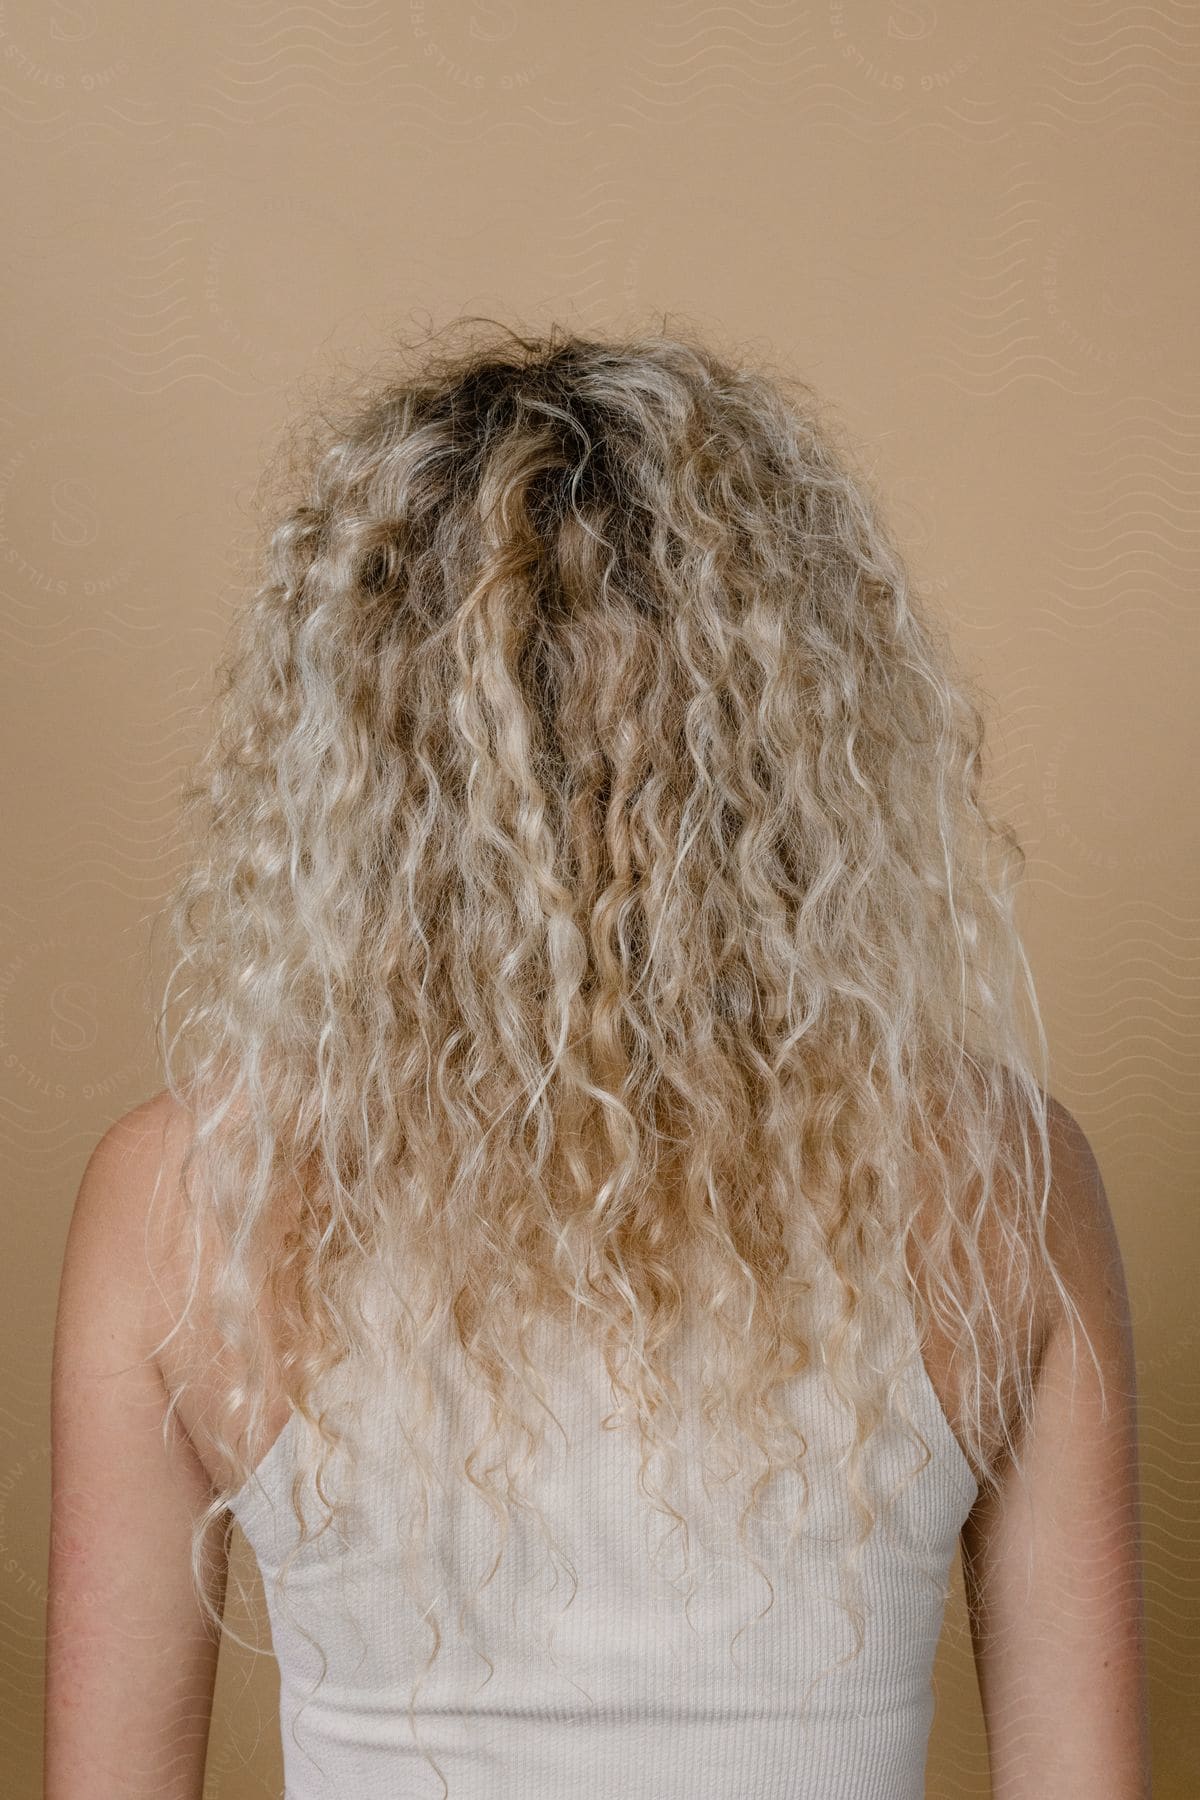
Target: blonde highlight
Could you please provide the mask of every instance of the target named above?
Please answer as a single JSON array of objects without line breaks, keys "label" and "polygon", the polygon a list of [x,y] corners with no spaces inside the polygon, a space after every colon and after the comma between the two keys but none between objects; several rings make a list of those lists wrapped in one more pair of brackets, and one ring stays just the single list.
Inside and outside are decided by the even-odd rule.
[{"label": "blonde highlight", "polygon": [[[520,1410],[539,1391],[528,1341],[542,1320],[586,1328],[650,1457],[669,1454],[685,1397],[669,1369],[685,1327],[700,1321],[720,1353],[699,1398],[705,1427],[762,1460],[741,1518],[748,1519],[778,1469],[804,1470],[805,1450],[773,1399],[818,1353],[855,1418],[859,1455],[894,1402],[897,1366],[875,1367],[879,1302],[888,1295],[961,1346],[962,1440],[983,1483],[994,1477],[1032,1403],[1037,1323],[1048,1303],[1071,1310],[1044,1235],[1049,1175],[1043,1034],[1013,906],[1024,853],[983,796],[985,708],[913,585],[874,494],[812,388],[674,331],[600,340],[557,328],[531,338],[465,320],[325,408],[226,657],[214,731],[186,794],[197,845],[168,908],[175,956],[159,1023],[169,1090],[193,1123],[184,1177],[194,1298],[213,1305],[234,1371],[218,1433],[235,1474],[196,1534],[250,1475],[270,1366],[308,1429],[296,1482],[328,1471],[339,1436],[319,1397],[332,1371],[377,1369],[381,1350],[360,1296],[381,1270],[393,1295],[398,1380],[416,1393],[428,1348],[447,1331],[491,1401],[500,1462],[469,1456],[461,1473],[506,1511],[525,1502],[505,1470],[518,1440],[533,1459],[545,1421]],[[820,1347],[804,1324],[816,1269],[834,1274],[842,1311]],[[850,1466],[865,1537],[882,1510]],[[252,1248],[282,1218],[265,1265]]]}]

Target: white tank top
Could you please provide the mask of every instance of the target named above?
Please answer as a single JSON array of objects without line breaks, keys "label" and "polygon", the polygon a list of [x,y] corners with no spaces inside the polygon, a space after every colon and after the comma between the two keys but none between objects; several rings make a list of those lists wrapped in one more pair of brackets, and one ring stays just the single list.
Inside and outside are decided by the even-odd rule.
[{"label": "white tank top", "polygon": [[[553,1537],[553,1555],[535,1514],[516,1513],[497,1571],[469,1608],[464,1606],[498,1555],[502,1522],[475,1489],[452,1485],[430,1522],[439,1560],[433,1597],[442,1644],[431,1667],[432,1630],[397,1578],[397,1542],[419,1483],[384,1381],[340,1416],[353,1423],[358,1460],[350,1521],[301,1548],[279,1590],[275,1577],[299,1534],[290,1494],[300,1422],[294,1415],[230,1505],[261,1568],[278,1666],[286,1800],[779,1800],[920,1800],[933,1710],[932,1669],[958,1536],[979,1489],[926,1372],[908,1307],[892,1326],[910,1357],[899,1400],[932,1453],[894,1424],[876,1436],[870,1454],[886,1493],[910,1474],[859,1560],[862,1649],[838,1579],[838,1544],[854,1533],[852,1504],[834,1466],[852,1441],[853,1423],[820,1362],[790,1384],[780,1403],[808,1438],[809,1510],[793,1549],[784,1541],[802,1488],[790,1472],[771,1481],[763,1517],[744,1528],[760,1574],[737,1539],[737,1513],[749,1490],[702,1477],[698,1427],[684,1417],[680,1482],[666,1490],[690,1523],[687,1580],[679,1529],[640,1492],[637,1429],[600,1428],[617,1404],[598,1350],[577,1346],[546,1381],[548,1403],[570,1441],[548,1420],[543,1462],[516,1475],[517,1493],[533,1492]],[[451,1445],[480,1439],[489,1416],[485,1399],[450,1374],[452,1356],[436,1380],[436,1414],[425,1444],[436,1468],[450,1467]],[[302,1484],[301,1505],[314,1525],[324,1516]]]}]

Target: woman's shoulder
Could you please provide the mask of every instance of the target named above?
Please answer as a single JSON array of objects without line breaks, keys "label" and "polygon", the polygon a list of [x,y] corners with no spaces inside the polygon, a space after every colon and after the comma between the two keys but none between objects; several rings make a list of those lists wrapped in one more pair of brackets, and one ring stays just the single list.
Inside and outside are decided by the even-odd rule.
[{"label": "woman's shoulder", "polygon": [[153,1349],[178,1319],[185,1271],[181,1209],[181,1170],[191,1125],[185,1108],[164,1088],[119,1115],[106,1127],[90,1149],[71,1209],[63,1259],[61,1289],[79,1307],[99,1314],[117,1291],[125,1297],[121,1311],[123,1348],[130,1357],[158,1362]]},{"label": "woman's shoulder", "polygon": [[1048,1108],[1051,1167],[1045,1236],[1068,1302],[1048,1303],[1031,1407],[1021,1438],[1019,1469],[1005,1468],[991,1491],[982,1492],[963,1529],[964,1569],[976,1659],[996,1779],[1034,1793],[1049,1763],[1080,1770],[1080,1792],[1148,1794],[1138,1494],[1137,1377],[1132,1325],[1117,1234],[1096,1152],[1078,1119],[1057,1101]]},{"label": "woman's shoulder", "polygon": [[[191,1145],[196,1122],[193,1113],[169,1088],[162,1088],[111,1121],[90,1151],[75,1201],[74,1213],[103,1226],[103,1250],[112,1257],[120,1256],[120,1246],[138,1242],[152,1261],[152,1267],[173,1292],[171,1271],[186,1268],[182,1240],[188,1222],[202,1221],[204,1206],[189,1206],[184,1177],[186,1155]],[[265,1254],[268,1231],[282,1229],[282,1203],[270,1213],[260,1234]]]},{"label": "woman's shoulder", "polygon": [[86,1237],[99,1275],[107,1264],[142,1268],[158,1289],[163,1317],[172,1312],[187,1270],[183,1170],[193,1125],[190,1112],[169,1089],[161,1089],[119,1115],[106,1127],[90,1151],[75,1198],[70,1231],[74,1238]]},{"label": "woman's shoulder", "polygon": [[124,1112],[109,1124],[91,1148],[76,1193],[70,1219],[67,1244],[68,1255],[84,1255],[97,1278],[110,1268],[129,1272],[132,1265],[147,1262],[149,1273],[158,1270],[154,1252],[156,1239],[166,1246],[173,1241],[180,1169],[189,1126],[183,1109],[167,1090],[162,1090]]},{"label": "woman's shoulder", "polygon": [[90,1152],[87,1167],[95,1180],[110,1181],[113,1176],[141,1167],[146,1169],[161,1156],[164,1145],[181,1142],[187,1127],[187,1113],[174,1095],[164,1087],[121,1114],[106,1127]]},{"label": "woman's shoulder", "polygon": [[[204,1208],[185,1194],[184,1165],[194,1126],[193,1115],[165,1087],[121,1114],[108,1125],[90,1151],[74,1203],[63,1262],[62,1291],[72,1312],[93,1320],[112,1310],[119,1319],[122,1353],[127,1360],[144,1362],[157,1373],[164,1398],[173,1396],[178,1417],[213,1479],[225,1471],[209,1426],[226,1386],[224,1352],[203,1281],[204,1248],[198,1272],[195,1260],[196,1232],[203,1238]],[[264,1233],[259,1246],[264,1268],[269,1258]]]},{"label": "woman's shoulder", "polygon": [[1104,1283],[1121,1260],[1116,1227],[1095,1149],[1080,1122],[1064,1105],[1052,1098],[1048,1105],[1048,1127],[1051,1150],[1051,1180],[1047,1224],[1048,1245],[1069,1287],[1072,1283],[1089,1290]]},{"label": "woman's shoulder", "polygon": [[[1021,1345],[1028,1367],[1023,1371],[1032,1389],[1051,1346],[1072,1328],[1070,1306],[1091,1317],[1105,1296],[1123,1288],[1117,1234],[1095,1151],[1079,1119],[1057,1097],[1046,1095],[1048,1170],[1035,1149],[1029,1167],[1033,1189],[1017,1175],[1024,1159],[1015,1136],[1012,1157],[997,1168],[987,1203],[982,1205],[977,1187],[958,1194],[954,1255],[971,1268],[971,1279],[984,1290],[975,1303],[995,1322],[994,1337],[1010,1348]],[[969,1451],[968,1408],[978,1409],[977,1428],[990,1462],[1001,1468],[1022,1429],[1022,1401],[1015,1360],[1005,1372],[973,1366],[972,1355],[988,1353],[972,1340],[969,1303],[965,1319],[950,1316],[931,1299],[932,1273],[914,1272],[927,1297],[923,1353],[931,1381],[977,1477],[981,1472],[978,1458]],[[923,1196],[921,1214],[927,1242],[947,1201],[936,1181],[929,1180]],[[1037,1244],[1039,1210],[1045,1247]],[[1025,1255],[1014,1255],[1014,1246],[1023,1239]]]}]

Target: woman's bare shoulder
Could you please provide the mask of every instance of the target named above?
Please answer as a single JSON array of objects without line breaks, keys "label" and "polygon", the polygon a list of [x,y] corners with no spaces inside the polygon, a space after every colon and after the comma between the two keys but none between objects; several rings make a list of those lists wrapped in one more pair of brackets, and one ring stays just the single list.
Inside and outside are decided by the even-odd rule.
[{"label": "woman's bare shoulder", "polygon": [[[75,1212],[102,1224],[109,1255],[116,1257],[135,1243],[140,1245],[155,1275],[173,1292],[172,1270],[181,1276],[188,1263],[183,1253],[185,1233],[204,1217],[204,1207],[188,1207],[184,1176],[185,1160],[196,1127],[193,1113],[172,1091],[164,1087],[120,1115],[106,1128],[90,1152],[75,1203]],[[272,1209],[260,1235],[265,1244],[269,1229],[281,1228],[282,1201]]]},{"label": "woman's bare shoulder", "polygon": [[[173,1413],[153,1341],[170,1314],[153,1251],[159,1197],[170,1210],[170,1164],[181,1135],[174,1107],[158,1095],[114,1119],[90,1151],[71,1210],[59,1283],[51,1389],[51,1505],[46,1684],[47,1792],[117,1792],[103,1781],[103,1770],[163,1769],[155,1791],[175,1790],[195,1759],[185,1744],[182,1708],[205,1718],[215,1664],[215,1641],[192,1591],[192,1530],[214,1499],[212,1471],[197,1451],[185,1418]],[[207,1598],[218,1606],[226,1552],[224,1527],[218,1522],[203,1535]],[[112,1703],[134,1698],[133,1713]],[[202,1771],[202,1739],[195,1781]]]},{"label": "woman's bare shoulder", "polygon": [[1137,1483],[1136,1365],[1129,1305],[1117,1233],[1095,1150],[1077,1118],[1057,1100],[1049,1105],[1050,1179],[1046,1223],[1047,1244],[1072,1310],[1048,1302],[1030,1422],[1021,1443],[1020,1467],[1008,1468],[993,1491],[982,1493],[963,1531],[964,1568],[995,1786],[1015,1795],[1043,1793],[1047,1768],[1059,1771],[1070,1792],[1132,1800],[1149,1793]]},{"label": "woman's bare shoulder", "polygon": [[72,1330],[72,1315],[97,1317],[110,1308],[113,1294],[123,1296],[118,1310],[123,1354],[153,1367],[165,1393],[176,1394],[180,1421],[199,1444],[203,1442],[203,1421],[210,1407],[209,1388],[219,1374],[218,1343],[209,1315],[202,1283],[195,1293],[195,1227],[203,1222],[205,1209],[187,1205],[183,1169],[194,1122],[189,1110],[165,1087],[121,1114],[108,1125],[90,1152],[74,1202],[63,1263],[63,1293],[71,1298],[64,1329]]},{"label": "woman's bare shoulder", "polygon": [[1047,1224],[1048,1246],[1070,1292],[1090,1300],[1111,1289],[1114,1278],[1122,1275],[1122,1261],[1116,1227],[1096,1153],[1082,1125],[1062,1103],[1052,1098],[1048,1106],[1048,1127],[1051,1152],[1051,1178]]},{"label": "woman's bare shoulder", "polygon": [[121,1114],[106,1127],[89,1156],[89,1169],[93,1165],[102,1179],[149,1165],[149,1159],[159,1157],[164,1146],[171,1144],[181,1145],[187,1126],[187,1112],[170,1091],[164,1087]]},{"label": "woman's bare shoulder", "polygon": [[68,1234],[68,1253],[84,1248],[98,1275],[108,1263],[126,1272],[145,1261],[148,1273],[160,1273],[155,1246],[172,1244],[178,1223],[179,1174],[189,1129],[187,1114],[165,1088],[123,1113],[108,1125],[90,1151],[76,1194]]},{"label": "woman's bare shoulder", "polygon": [[[1011,1158],[996,1168],[987,1205],[981,1205],[978,1184],[952,1199],[958,1209],[956,1257],[968,1239],[974,1250],[973,1277],[985,1284],[987,1306],[1007,1344],[1025,1344],[1034,1383],[1050,1347],[1071,1325],[1063,1294],[1094,1315],[1098,1295],[1124,1293],[1116,1234],[1095,1152],[1080,1122],[1059,1099],[1046,1095],[1048,1173],[1034,1142],[1031,1169],[1035,1182],[1033,1194],[1016,1184],[1023,1161],[1017,1117],[1012,1118]],[[983,1411],[978,1424],[990,1461],[1002,1467],[1022,1428],[1015,1368],[993,1382],[994,1370],[984,1369],[985,1382],[977,1385],[967,1345],[932,1306],[924,1346],[927,1368],[948,1417],[966,1448],[963,1420],[969,1391]],[[922,1219],[927,1233],[948,1201],[932,1178],[924,1194]],[[1034,1228],[1031,1212],[1044,1202],[1045,1258],[1028,1240]],[[1015,1236],[1024,1237],[1030,1249],[1027,1262],[1013,1256]]]}]

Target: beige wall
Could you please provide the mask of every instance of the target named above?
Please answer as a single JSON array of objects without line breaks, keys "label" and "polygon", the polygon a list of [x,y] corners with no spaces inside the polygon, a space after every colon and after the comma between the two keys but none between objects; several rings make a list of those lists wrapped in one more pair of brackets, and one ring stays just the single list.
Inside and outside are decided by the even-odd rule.
[{"label": "beige wall", "polygon": [[[244,583],[253,484],[279,427],[339,359],[365,364],[390,333],[473,310],[538,325],[553,316],[603,331],[668,311],[797,369],[833,399],[878,472],[917,576],[945,600],[961,644],[1006,718],[995,745],[997,790],[1031,850],[1025,915],[1062,1097],[1084,1123],[1100,1158],[1128,1262],[1141,1367],[1157,1794],[1175,1800],[1196,1792],[1200,1733],[1187,1708],[1200,1660],[1200,1392],[1196,1350],[1196,1083],[1200,949],[1194,792],[1200,383],[1196,354],[1197,17],[1181,6],[932,4],[932,0],[538,5],[235,0],[161,9],[113,0],[6,0],[0,15],[9,282],[0,495],[9,871],[0,916],[0,1083],[12,1258],[0,1280],[0,1758],[14,1761],[13,1794],[37,1792],[47,1533],[50,1350],[58,1261],[85,1155],[106,1123],[159,1085],[143,978],[148,921],[174,865],[173,804],[223,624]],[[237,1653],[223,1657],[206,1795],[235,1800],[276,1791],[273,1665]],[[985,1795],[986,1766],[961,1605],[954,1601],[941,1657],[930,1793]]]}]

